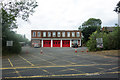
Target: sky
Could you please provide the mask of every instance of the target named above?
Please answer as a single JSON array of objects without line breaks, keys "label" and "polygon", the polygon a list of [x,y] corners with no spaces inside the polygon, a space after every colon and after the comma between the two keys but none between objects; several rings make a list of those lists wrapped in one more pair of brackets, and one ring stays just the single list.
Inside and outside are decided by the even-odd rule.
[{"label": "sky", "polygon": [[28,39],[30,40],[31,38],[31,30],[77,30],[79,26],[81,26],[84,21],[86,21],[90,18],[92,18],[101,19],[102,23],[102,27],[105,26],[114,26],[116,22],[117,24],[118,22],[118,17],[117,13],[113,11],[116,6],[116,4],[120,1],[118,0],[35,0],[38,2],[38,6],[35,10],[35,13],[29,17],[29,21],[27,22],[24,21],[20,19],[18,19],[18,24],[19,26],[17,30],[16,30],[18,34],[25,34]]}]

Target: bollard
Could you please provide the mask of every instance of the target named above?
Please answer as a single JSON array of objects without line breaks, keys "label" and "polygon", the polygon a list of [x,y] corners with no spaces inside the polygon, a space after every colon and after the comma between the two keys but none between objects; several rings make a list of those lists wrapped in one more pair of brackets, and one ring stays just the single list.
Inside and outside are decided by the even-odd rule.
[{"label": "bollard", "polygon": [[41,49],[40,54],[43,54],[42,50]]},{"label": "bollard", "polygon": [[75,48],[75,53],[77,53],[77,48]]}]

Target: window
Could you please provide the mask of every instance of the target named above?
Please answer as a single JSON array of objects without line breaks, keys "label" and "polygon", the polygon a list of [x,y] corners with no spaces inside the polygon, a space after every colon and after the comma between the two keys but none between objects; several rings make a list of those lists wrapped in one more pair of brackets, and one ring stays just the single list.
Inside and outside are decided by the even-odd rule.
[{"label": "window", "polygon": [[36,37],[36,32],[33,32],[33,37]]},{"label": "window", "polygon": [[70,37],[70,32],[67,32],[67,37]]},{"label": "window", "polygon": [[60,37],[61,36],[59,31],[58,33],[57,31],[57,37]]},{"label": "window", "polygon": [[40,37],[41,37],[41,32],[37,32],[37,36]]},{"label": "window", "polygon": [[75,32],[72,32],[72,37],[75,37]]},{"label": "window", "polygon": [[51,37],[51,32],[48,32],[48,37]]},{"label": "window", "polygon": [[43,37],[46,37],[46,32],[43,32]]},{"label": "window", "polygon": [[77,37],[80,37],[80,32],[77,32]]},{"label": "window", "polygon": [[56,32],[53,32],[53,37],[56,37]]},{"label": "window", "polygon": [[62,37],[65,37],[65,32],[62,32]]}]

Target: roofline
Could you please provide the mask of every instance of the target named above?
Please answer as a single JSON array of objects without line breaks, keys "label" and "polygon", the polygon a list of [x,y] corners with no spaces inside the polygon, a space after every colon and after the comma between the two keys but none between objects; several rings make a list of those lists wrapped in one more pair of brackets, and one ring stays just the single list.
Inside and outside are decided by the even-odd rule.
[{"label": "roofline", "polygon": [[79,30],[30,30],[33,31],[81,31]]}]

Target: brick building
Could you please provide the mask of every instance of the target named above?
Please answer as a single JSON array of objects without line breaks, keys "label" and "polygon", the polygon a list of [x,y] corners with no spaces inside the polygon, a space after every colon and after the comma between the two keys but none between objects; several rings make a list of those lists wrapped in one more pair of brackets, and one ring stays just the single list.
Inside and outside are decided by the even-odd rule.
[{"label": "brick building", "polygon": [[40,47],[72,47],[73,44],[76,43],[79,45],[77,46],[81,46],[81,31],[77,30],[31,30],[31,42],[33,47],[35,43],[36,44],[39,44]]}]

